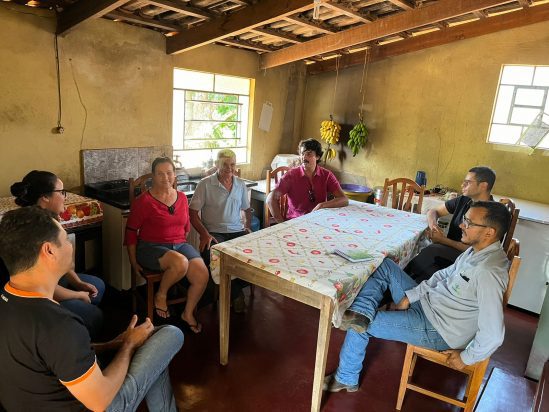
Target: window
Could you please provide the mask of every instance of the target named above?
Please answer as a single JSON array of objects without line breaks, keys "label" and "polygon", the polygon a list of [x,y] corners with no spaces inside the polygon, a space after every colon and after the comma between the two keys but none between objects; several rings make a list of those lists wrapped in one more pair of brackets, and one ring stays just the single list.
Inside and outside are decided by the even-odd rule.
[{"label": "window", "polygon": [[250,96],[253,85],[252,79],[179,69],[174,69],[173,120],[173,129],[172,142],[175,154],[186,168],[201,167],[211,167],[211,159],[215,159],[219,150],[226,148],[232,149],[237,154],[237,163],[247,163],[249,154],[249,138]]},{"label": "window", "polygon": [[549,149],[549,66],[504,65],[502,68],[488,136],[488,142],[508,145],[537,147],[543,149]]}]

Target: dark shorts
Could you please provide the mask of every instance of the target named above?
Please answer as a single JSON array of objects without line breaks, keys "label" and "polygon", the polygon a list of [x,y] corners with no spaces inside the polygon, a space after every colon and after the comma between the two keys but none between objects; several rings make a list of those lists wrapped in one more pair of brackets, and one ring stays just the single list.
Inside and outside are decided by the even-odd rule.
[{"label": "dark shorts", "polygon": [[201,258],[201,257],[194,247],[187,243],[170,244],[139,241],[136,250],[136,255],[138,263],[145,268],[152,271],[161,271],[159,260],[167,251],[174,251],[178,252],[187,258],[189,261],[196,258]]}]

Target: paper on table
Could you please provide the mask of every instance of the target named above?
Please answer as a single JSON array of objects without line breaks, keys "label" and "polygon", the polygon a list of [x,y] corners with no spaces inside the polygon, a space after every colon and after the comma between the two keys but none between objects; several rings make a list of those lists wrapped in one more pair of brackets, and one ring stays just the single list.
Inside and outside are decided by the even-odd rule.
[{"label": "paper on table", "polygon": [[345,248],[341,249],[336,249],[332,252],[354,263],[366,261],[374,258],[374,256],[369,253],[365,250]]}]

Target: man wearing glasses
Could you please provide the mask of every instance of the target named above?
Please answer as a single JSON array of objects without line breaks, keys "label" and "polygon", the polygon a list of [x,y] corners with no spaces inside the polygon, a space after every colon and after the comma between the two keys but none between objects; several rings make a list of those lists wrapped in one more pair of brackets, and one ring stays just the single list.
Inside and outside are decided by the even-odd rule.
[{"label": "man wearing glasses", "polygon": [[[324,389],[333,392],[344,390],[351,392],[357,391],[359,378],[370,337],[399,341],[442,351],[447,355],[446,364],[458,369],[486,359],[501,345],[504,337],[503,296],[509,282],[508,269],[509,263],[500,242],[510,222],[510,214],[503,204],[491,201],[479,201],[471,204],[460,225],[462,233],[461,241],[469,247],[451,266],[438,271],[429,279],[418,284],[403,271],[390,259],[386,258],[364,285],[349,309],[344,313],[341,329],[348,330],[340,354],[340,361],[336,373],[326,376]],[[391,310],[377,311],[385,291],[390,291],[393,302]]]},{"label": "man wearing glasses", "polygon": [[[277,186],[267,197],[267,203],[271,213],[278,223],[283,222],[284,218],[280,209],[280,197],[284,195],[288,196],[288,206],[287,219],[292,219],[323,208],[335,208],[347,206],[348,200],[342,190],[339,183],[332,172],[318,165],[319,161],[323,154],[321,143],[312,138],[301,141],[298,146],[298,152],[300,156],[301,166],[293,168],[283,175]],[[330,196],[334,197],[328,200]]]},{"label": "man wearing glasses", "polygon": [[[495,172],[488,167],[478,166],[470,169],[461,185],[462,195],[447,201],[442,205],[434,209],[429,210],[427,214],[429,229],[428,233],[432,244],[420,252],[404,270],[418,282],[430,278],[435,272],[452,264],[461,253],[467,249],[468,245],[462,242],[460,225],[472,202],[479,201],[490,201],[494,199],[490,194],[496,178]],[[449,214],[453,214],[446,237],[437,224],[438,219]]]}]

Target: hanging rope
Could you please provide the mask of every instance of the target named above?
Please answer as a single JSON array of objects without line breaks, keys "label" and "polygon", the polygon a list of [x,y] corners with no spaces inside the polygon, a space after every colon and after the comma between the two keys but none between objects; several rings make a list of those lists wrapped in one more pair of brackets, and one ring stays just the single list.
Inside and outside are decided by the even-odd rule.
[{"label": "hanging rope", "polygon": [[335,110],[335,100],[337,88],[338,79],[339,69],[339,62],[340,56],[339,54],[336,58],[336,77],[335,81],[333,97],[332,102],[332,108],[330,117],[332,118],[332,116]]},{"label": "hanging rope", "polygon": [[363,109],[365,96],[365,92],[367,84],[367,81],[365,85],[365,79],[367,79],[367,72],[369,67],[370,47],[368,47],[365,51],[365,56],[362,77],[360,91],[362,94],[362,99],[360,107],[359,116],[359,120],[362,121],[363,119]]}]

